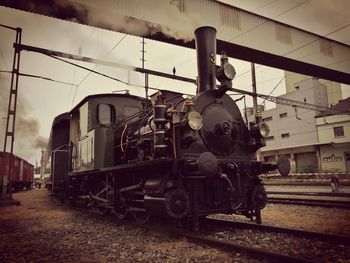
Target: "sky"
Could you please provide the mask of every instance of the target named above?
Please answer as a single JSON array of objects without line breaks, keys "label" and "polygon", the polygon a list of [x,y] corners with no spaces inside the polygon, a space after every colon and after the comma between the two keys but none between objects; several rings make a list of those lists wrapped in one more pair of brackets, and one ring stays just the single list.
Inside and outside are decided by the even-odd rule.
[{"label": "sky", "polygon": [[[144,96],[144,90],[139,87],[127,85],[96,75],[37,53],[21,52],[20,72],[37,75],[68,83],[66,84],[51,82],[46,80],[20,77],[18,100],[18,110],[14,153],[33,163],[40,160],[40,149],[45,146],[54,117],[69,110],[86,96],[91,94],[104,93],[127,89],[134,95]],[[22,43],[49,49],[101,59],[134,66],[141,67],[141,44],[142,38],[77,24],[2,7],[0,7],[0,24],[23,28]],[[326,35],[350,23],[350,19],[347,13],[350,1],[344,0],[327,1],[323,0],[296,1],[288,0],[234,0],[225,2],[276,20],[346,43],[350,35],[350,26],[333,34]],[[194,78],[197,74],[195,54],[194,50],[175,46],[146,39],[145,50],[146,68],[171,73],[175,65],[177,75]],[[283,71],[263,66],[257,65],[256,71],[258,93],[269,94],[278,83],[280,83],[272,95],[277,96],[285,93],[283,77]],[[12,70],[13,45],[15,37],[15,32],[0,28],[0,70]],[[10,82],[9,74],[0,72],[0,146],[2,151],[6,120],[8,97]],[[124,70],[86,63],[78,63],[82,65],[137,85],[143,85],[144,75],[133,72],[129,73]],[[150,86],[158,88],[178,91],[191,94],[195,94],[195,86],[191,84],[150,76]],[[251,79],[250,74],[244,74],[234,80],[234,87],[251,91]],[[250,63],[231,58],[230,62],[236,67],[237,75],[250,70]],[[349,86],[343,86],[343,97],[350,96]],[[299,4],[301,6],[279,16],[278,15]],[[237,105],[242,109],[244,104],[241,100]],[[252,100],[247,98],[248,107],[252,105]],[[269,108],[274,104],[268,104]]]}]

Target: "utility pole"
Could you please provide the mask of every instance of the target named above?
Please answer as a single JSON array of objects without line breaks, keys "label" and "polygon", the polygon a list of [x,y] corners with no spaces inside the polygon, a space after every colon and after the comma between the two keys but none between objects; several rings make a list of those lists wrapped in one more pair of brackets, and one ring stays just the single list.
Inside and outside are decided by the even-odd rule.
[{"label": "utility pole", "polygon": [[252,83],[253,101],[253,106],[254,114],[256,121],[260,121],[260,120],[262,116],[260,110],[258,109],[257,98],[256,80],[255,68],[255,64],[253,63],[251,63],[251,71]]},{"label": "utility pole", "polygon": [[[10,90],[8,108],[6,123],[5,137],[4,142],[4,158],[8,147],[7,143],[9,139],[10,152],[9,161],[9,173],[3,175],[2,186],[2,199],[12,199],[12,187],[11,183],[12,177],[14,170],[14,161],[13,152],[15,136],[15,123],[16,117],[17,99],[19,76],[20,54],[20,49],[15,48],[14,52],[12,73],[11,78]],[[22,29],[20,28],[15,28],[4,25],[0,25],[1,27],[16,31],[16,36],[15,45],[21,45]],[[18,200],[15,204],[19,204]],[[8,191],[8,196],[6,195]]]}]

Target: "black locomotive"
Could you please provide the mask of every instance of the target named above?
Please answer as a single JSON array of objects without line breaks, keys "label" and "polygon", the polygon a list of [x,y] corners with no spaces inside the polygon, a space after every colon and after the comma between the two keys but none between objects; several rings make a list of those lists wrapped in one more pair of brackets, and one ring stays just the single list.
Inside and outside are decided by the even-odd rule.
[{"label": "black locomotive", "polygon": [[[184,99],[181,93],[161,91],[146,99],[126,94],[103,94],[88,96],[69,113],[63,114],[55,119],[51,133],[49,146],[51,154],[52,178],[52,191],[63,198],[70,199],[73,203],[77,200],[84,200],[88,206],[114,213],[119,219],[131,214],[140,222],[146,221],[151,214],[189,222],[196,228],[199,218],[215,213],[240,214],[261,221],[260,210],[266,206],[266,194],[258,176],[262,173],[280,168],[283,173],[288,173],[289,162],[282,158],[279,164],[264,163],[256,161],[255,152],[264,145],[268,130],[267,125],[258,120],[247,127],[236,104],[226,93],[231,87],[235,72],[226,55],[222,53],[220,66],[216,66],[216,30],[211,27],[201,27],[195,31],[198,71],[197,95]],[[217,87],[216,80],[221,83]]]}]

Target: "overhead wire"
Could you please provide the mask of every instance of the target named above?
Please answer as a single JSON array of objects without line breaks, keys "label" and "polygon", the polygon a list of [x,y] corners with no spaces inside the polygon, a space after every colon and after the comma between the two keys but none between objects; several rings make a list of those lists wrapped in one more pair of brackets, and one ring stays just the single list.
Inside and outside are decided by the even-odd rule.
[{"label": "overhead wire", "polygon": [[[96,32],[98,28],[94,28],[91,32],[82,42],[80,46],[80,52],[82,46],[88,39],[92,37],[92,35]],[[73,100],[72,98],[72,103],[71,107],[73,107],[74,102],[77,91],[79,85],[78,84],[75,88],[74,93]],[[73,80],[73,84],[75,79],[76,73],[76,69],[78,68],[75,68],[74,71]],[[72,89],[70,93],[71,95],[72,91]],[[70,95],[69,96],[70,98]]]},{"label": "overhead wire", "polygon": [[8,70],[9,69],[6,62],[5,58],[1,49],[0,48],[0,53],[3,61],[6,69]]},{"label": "overhead wire", "polygon": [[[294,52],[304,47],[321,39],[320,37],[317,38],[309,42],[304,44],[304,45],[298,47],[282,55],[284,56],[289,55],[289,54]],[[326,37],[339,31],[349,26],[350,26],[350,24],[346,24],[348,25],[345,25],[322,36],[322,37]],[[320,53],[320,52],[332,47],[328,47],[326,48],[316,52],[313,52],[298,58],[296,59],[301,59],[313,54]],[[246,74],[251,72],[251,70],[246,71],[236,76],[236,78],[238,78]],[[327,64],[329,65],[325,65],[324,67],[329,66],[334,64]],[[264,65],[260,65],[255,68],[258,68]],[[335,64],[338,62],[334,63]]]},{"label": "overhead wire", "polygon": [[[124,34],[124,35],[111,49],[107,52],[105,56],[109,55],[118,45],[120,45],[121,42],[125,39],[128,34]],[[74,98],[73,96],[73,101],[72,105],[74,102],[75,98],[78,87],[80,87],[85,80],[90,76],[91,72],[89,72],[79,83],[75,91]],[[149,8],[142,17],[143,19],[151,9],[152,8]],[[96,64],[93,69],[94,71],[98,66],[98,64]]]},{"label": "overhead wire", "polygon": [[[281,79],[270,92],[268,95],[269,97],[271,95],[282,82],[285,78],[285,76],[281,78]],[[265,103],[266,99],[265,97],[263,101],[261,104],[261,105]]]},{"label": "overhead wire", "polygon": [[256,8],[252,10],[252,12],[256,11],[269,5],[275,2],[281,1],[279,0],[273,0]]},{"label": "overhead wire", "polygon": [[[290,8],[289,8],[281,13],[274,17],[272,18],[277,18],[281,16],[302,5],[309,1],[310,0],[306,0],[302,2]],[[238,36],[235,37],[229,40],[230,41],[231,41],[245,34],[246,34],[255,29],[268,22],[266,22],[266,21],[254,27],[249,30],[244,32]],[[194,59],[195,57],[192,58],[187,60],[175,66],[177,67],[182,65]],[[236,79],[252,71],[250,70],[247,71],[236,76]],[[272,1],[266,4],[267,5],[277,1],[280,1],[278,0],[274,1]],[[254,11],[263,7],[265,5],[261,5],[263,6],[256,8],[258,9],[252,10]],[[259,67],[262,65],[258,66]]]},{"label": "overhead wire", "polygon": [[55,55],[43,54],[58,60],[72,65],[85,70],[89,71],[98,75],[100,75],[113,80],[120,82],[124,84],[128,84],[128,83],[124,81],[114,77],[108,75],[94,70],[80,65],[76,63],[71,62],[67,60],[54,56]]},{"label": "overhead wire", "polygon": [[[253,27],[248,30],[243,32],[237,36],[236,36],[228,40],[230,41],[234,40],[248,33],[265,24],[269,22],[269,19],[268,21],[264,21],[261,23]],[[277,18],[289,12],[294,9],[299,7],[299,6],[303,5],[310,0],[306,0],[302,2],[290,8],[289,8],[276,16],[273,17],[273,19]]]},{"label": "overhead wire", "polygon": [[[45,80],[54,82],[58,83],[72,86],[76,86],[75,84],[66,82],[53,79],[52,79],[48,77],[37,75],[30,74],[24,73],[20,73],[19,71],[18,75],[21,76],[34,78],[43,79]],[[12,71],[4,70],[0,70],[1,73],[7,73],[12,74]]]}]

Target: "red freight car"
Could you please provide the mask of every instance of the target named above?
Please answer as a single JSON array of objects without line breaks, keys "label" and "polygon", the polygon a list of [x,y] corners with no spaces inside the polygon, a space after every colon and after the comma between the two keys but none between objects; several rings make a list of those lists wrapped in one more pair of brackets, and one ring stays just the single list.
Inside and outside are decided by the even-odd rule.
[{"label": "red freight car", "polygon": [[[13,168],[10,177],[8,178],[8,182],[11,181],[11,185],[13,190],[21,190],[25,188],[29,190],[32,186],[34,173],[34,166],[29,163],[23,159],[17,156],[13,155],[13,162],[12,160]],[[0,152],[0,180],[3,180],[3,175],[9,175],[10,167],[10,154],[8,153]]]}]

